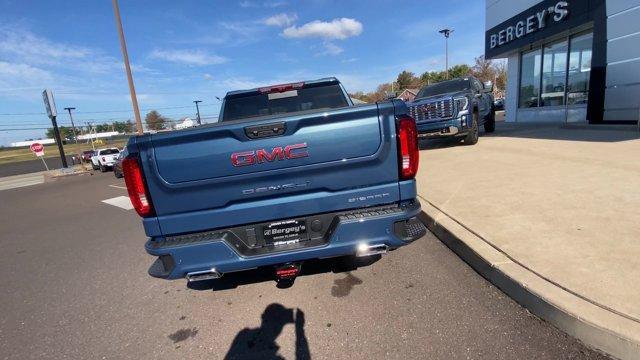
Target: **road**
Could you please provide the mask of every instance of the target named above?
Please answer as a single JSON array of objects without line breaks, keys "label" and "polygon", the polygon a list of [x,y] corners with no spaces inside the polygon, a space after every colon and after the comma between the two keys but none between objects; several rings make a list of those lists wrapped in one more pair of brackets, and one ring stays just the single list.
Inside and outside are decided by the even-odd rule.
[{"label": "road", "polygon": [[185,281],[166,281],[149,277],[146,272],[153,259],[143,251],[144,236],[140,222],[133,210],[126,210],[115,205],[128,206],[120,197],[126,195],[122,182],[108,173],[80,176],[43,184],[0,192],[0,244],[4,257],[0,263],[1,285],[0,347],[3,357],[10,359],[79,359],[102,358],[131,359],[165,359],[274,358],[276,353],[286,359],[303,358],[329,359],[346,358],[406,359],[410,358],[493,359],[535,358],[540,359],[595,359],[606,358],[533,316],[478,275],[430,233],[408,247],[389,253],[373,264],[349,271],[338,264],[324,262],[304,269],[319,274],[299,277],[291,288],[279,289],[256,274],[228,276],[225,282],[187,289]]},{"label": "road", "polygon": [[[12,176],[37,172],[44,171],[45,167],[41,159],[35,159],[34,155],[34,160],[14,162],[4,164],[0,164],[0,177]],[[45,160],[49,169],[58,169],[62,167],[62,162],[60,156],[55,157],[47,157]],[[71,156],[67,155],[67,162],[69,166],[72,164],[71,160]]]}]

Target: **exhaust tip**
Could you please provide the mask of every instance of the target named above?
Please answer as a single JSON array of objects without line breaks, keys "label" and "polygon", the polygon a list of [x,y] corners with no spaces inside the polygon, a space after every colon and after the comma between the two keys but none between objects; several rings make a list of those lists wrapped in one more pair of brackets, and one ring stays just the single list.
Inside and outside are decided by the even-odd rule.
[{"label": "exhaust tip", "polygon": [[376,245],[372,245],[364,243],[358,245],[356,253],[357,258],[358,257],[362,257],[380,254],[384,254],[388,252],[389,247],[388,246],[384,244]]},{"label": "exhaust tip", "polygon": [[207,270],[187,273],[186,277],[189,283],[190,282],[204,281],[207,280],[216,279],[221,278],[223,274],[218,272],[213,268],[209,270]]}]

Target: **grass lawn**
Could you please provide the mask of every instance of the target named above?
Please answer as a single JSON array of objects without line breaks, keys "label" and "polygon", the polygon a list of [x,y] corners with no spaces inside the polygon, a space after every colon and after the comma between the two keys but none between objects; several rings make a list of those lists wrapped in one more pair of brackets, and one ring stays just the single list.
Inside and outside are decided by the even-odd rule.
[{"label": "grass lawn", "polygon": [[[16,149],[10,148],[0,150],[0,164],[5,164],[22,161],[34,160],[38,158],[31,152],[29,148],[20,148]],[[75,142],[71,142],[63,146],[66,155],[76,154],[85,150],[91,150],[92,148],[90,143],[79,142],[76,146]],[[126,138],[121,140],[115,140],[104,142],[101,144],[95,144],[96,149],[104,147],[123,147],[127,142]],[[45,158],[55,157],[59,157],[58,149],[56,144],[44,145]]]}]

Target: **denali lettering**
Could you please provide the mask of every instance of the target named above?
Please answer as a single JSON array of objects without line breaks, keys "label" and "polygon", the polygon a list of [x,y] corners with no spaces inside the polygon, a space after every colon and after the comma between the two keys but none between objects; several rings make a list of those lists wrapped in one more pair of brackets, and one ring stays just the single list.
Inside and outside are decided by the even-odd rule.
[{"label": "denali lettering", "polygon": [[234,153],[231,156],[232,165],[236,167],[247,166],[268,162],[280,161],[285,160],[308,157],[307,144],[305,143],[298,144],[288,145],[284,147],[276,147],[269,151],[265,149],[260,149],[253,151],[249,151]]},{"label": "denali lettering", "polygon": [[276,185],[242,190],[243,195],[248,195],[256,193],[260,193],[276,191],[290,189],[300,188],[309,186],[310,182],[309,181],[301,183],[291,183],[280,185]]},{"label": "denali lettering", "polygon": [[560,1],[554,5],[537,12],[533,15],[528,16],[525,20],[518,21],[515,25],[508,27],[490,35],[489,40],[491,49],[504,45],[512,41],[523,37],[536,31],[541,30],[547,26],[547,20],[552,14],[554,22],[559,22],[567,18],[569,14],[568,5],[569,7],[568,1]]}]

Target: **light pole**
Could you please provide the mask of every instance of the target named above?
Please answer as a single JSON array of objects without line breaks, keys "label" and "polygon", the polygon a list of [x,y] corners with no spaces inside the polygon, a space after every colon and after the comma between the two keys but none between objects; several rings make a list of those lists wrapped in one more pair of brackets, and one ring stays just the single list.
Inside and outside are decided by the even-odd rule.
[{"label": "light pole", "polygon": [[192,101],[195,103],[197,112],[197,119],[198,125],[201,125],[201,119],[200,115],[199,108],[198,104],[203,101],[199,100],[194,100],[196,101]]},{"label": "light pole", "polygon": [[445,58],[446,76],[447,81],[449,78],[448,56],[448,39],[453,32],[454,30],[446,28],[439,31],[439,33],[443,34],[445,37]]},{"label": "light pole", "polygon": [[138,134],[143,134],[143,129],[136,94],[127,51],[120,13],[117,0],[112,0],[119,36],[121,46],[121,50],[123,55],[123,59],[128,80],[129,89],[135,117],[136,121],[136,127]]},{"label": "light pole", "polygon": [[65,107],[64,110],[67,110],[69,114],[71,122],[75,143],[78,144],[78,141],[76,133],[76,129],[74,123],[74,122],[71,111],[77,109],[74,107]]}]

